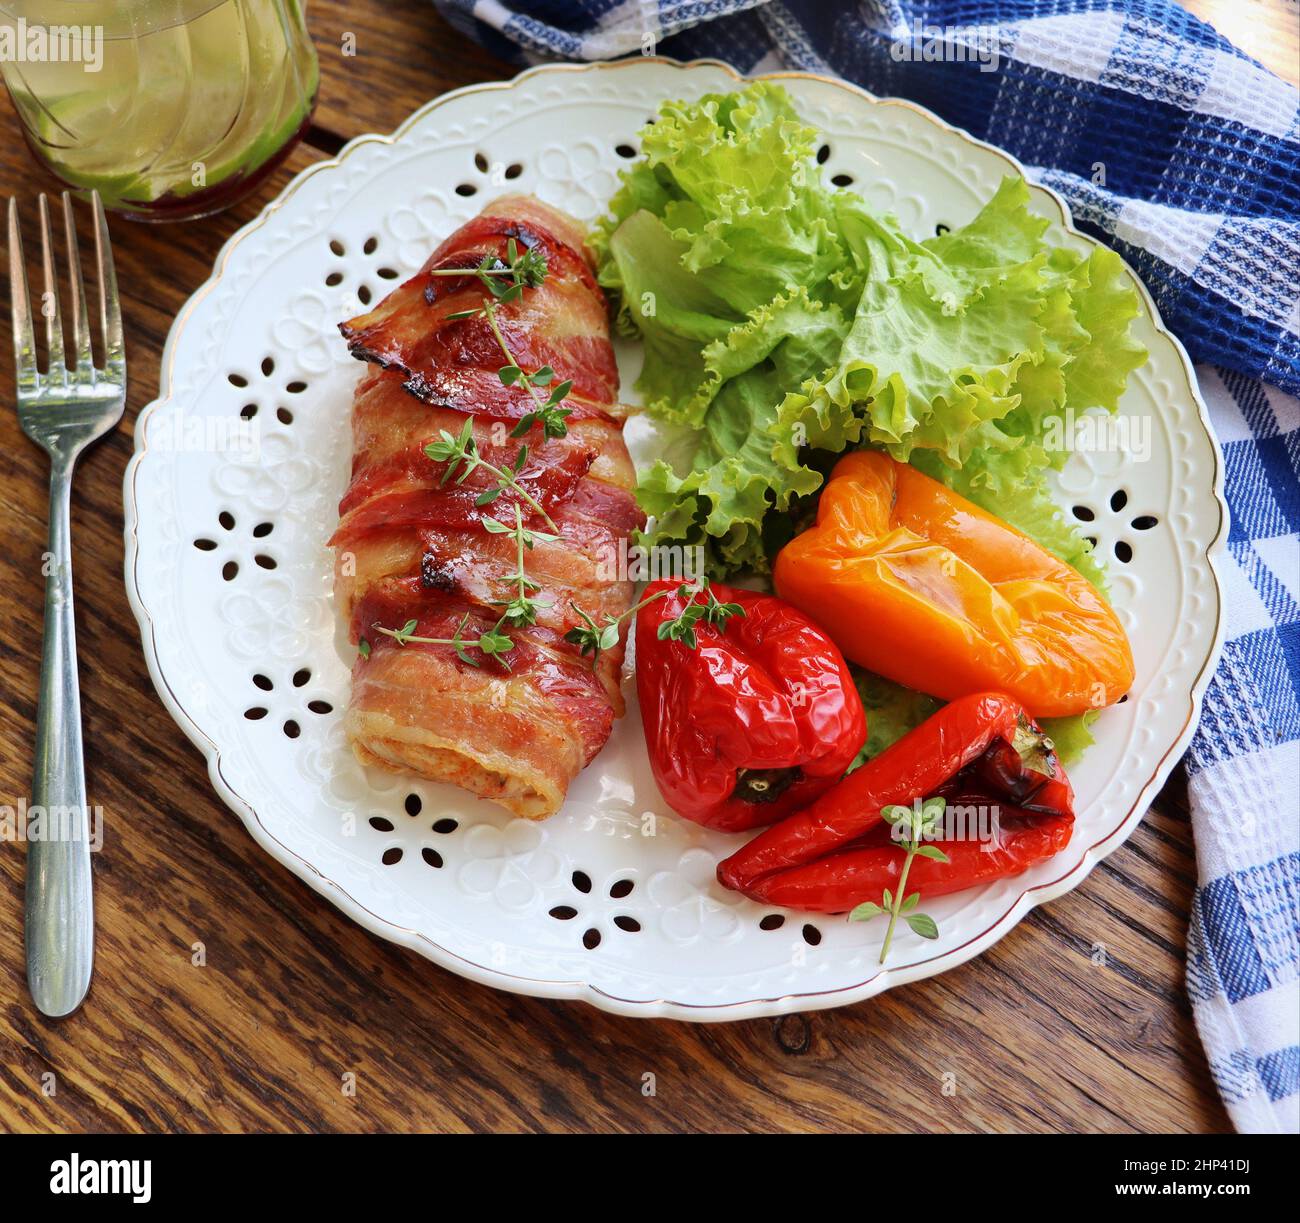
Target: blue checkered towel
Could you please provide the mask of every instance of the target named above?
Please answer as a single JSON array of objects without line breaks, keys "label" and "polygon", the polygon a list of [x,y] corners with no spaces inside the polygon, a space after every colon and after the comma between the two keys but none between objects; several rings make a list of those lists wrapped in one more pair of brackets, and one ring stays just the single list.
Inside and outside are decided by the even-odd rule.
[{"label": "blue checkered towel", "polygon": [[[713,55],[749,72],[795,68],[844,76],[881,95],[907,97],[1017,156],[1038,180],[1068,199],[1077,222],[1119,250],[1141,274],[1167,322],[1199,363],[1200,384],[1224,448],[1232,523],[1225,577],[1228,641],[1187,760],[1199,872],[1188,950],[1188,986],[1212,1071],[1235,1124],[1243,1131],[1300,1130],[1300,404],[1300,295],[1300,95],[1201,22],[1167,0],[858,0],[435,0],[451,22],[511,59],[593,59],[653,51],[685,58]],[[936,59],[925,46],[950,50]]]},{"label": "blue checkered towel", "polygon": [[1227,553],[1222,563],[1227,635],[1221,662],[1206,694],[1201,721],[1187,757],[1199,880],[1188,937],[1187,985],[1211,1069],[1235,1124],[1242,1132],[1296,1131],[1300,1125],[1300,986],[1298,982],[1300,881],[1300,551],[1300,401],[1224,367],[1199,366],[1198,378],[1225,456],[1231,522]]}]

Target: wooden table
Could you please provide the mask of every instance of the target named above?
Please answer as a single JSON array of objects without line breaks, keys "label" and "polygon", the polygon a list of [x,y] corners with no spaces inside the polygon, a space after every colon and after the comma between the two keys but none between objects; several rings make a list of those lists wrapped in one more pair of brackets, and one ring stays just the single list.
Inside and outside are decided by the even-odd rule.
[{"label": "wooden table", "polygon": [[[1223,1131],[1229,1126],[1206,1069],[1183,986],[1185,934],[1195,870],[1183,779],[1176,776],[1136,833],[1073,893],[1035,912],[989,953],[948,974],[839,1011],[712,1026],[620,1019],[583,1006],[511,996],[467,982],[364,932],[261,851],[210,789],[201,759],[160,705],[147,674],[122,584],[122,480],[137,410],[156,395],[160,350],[174,313],[207,275],[219,246],[299,170],[361,131],[389,131],[422,101],[457,85],[509,76],[512,70],[449,30],[423,0],[312,0],[311,20],[324,78],[314,129],[270,187],[223,217],[169,228],[112,223],[127,329],[131,387],[126,419],[81,464],[73,501],[79,642],[90,799],[106,811],[107,844],[96,860],[98,939],[96,980],[85,1008],[65,1022],[44,1021],[26,995],[22,941],[23,850],[0,846],[0,1129],[12,1131],[227,1130],[874,1130]],[[29,794],[40,635],[41,562],[45,541],[45,465],[7,408],[0,412],[0,466],[5,494],[0,672],[6,704],[0,738],[0,805]],[[35,192],[52,186],[12,137],[0,155],[0,187],[24,204],[31,262]],[[5,355],[0,399],[12,403],[12,371]],[[356,33],[356,56],[340,54],[346,31]],[[643,1073],[656,1075],[657,1095],[642,1095]],[[195,966],[191,946],[204,943],[207,963]],[[7,309],[0,352],[9,353]]]}]

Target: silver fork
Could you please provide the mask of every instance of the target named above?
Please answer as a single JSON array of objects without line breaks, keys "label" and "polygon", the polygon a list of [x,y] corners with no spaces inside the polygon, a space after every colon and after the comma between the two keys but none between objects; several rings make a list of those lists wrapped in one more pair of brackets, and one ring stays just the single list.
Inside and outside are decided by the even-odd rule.
[{"label": "silver fork", "polygon": [[42,302],[48,358],[45,374],[38,369],[16,201],[9,203],[10,281],[19,422],[24,432],[48,453],[51,463],[43,641],[32,802],[45,812],[42,833],[28,842],[25,930],[29,987],[37,1007],[48,1016],[65,1016],[78,1008],[89,988],[93,964],[94,927],[90,851],[91,833],[85,786],[71,567],[70,498],[73,470],[80,452],[115,426],[124,411],[126,374],[120,310],[106,219],[98,194],[93,195],[96,254],[104,365],[95,367],[71,199],[66,191],[62,196],[75,345],[73,366],[66,364],[47,197],[39,198],[44,288]]}]

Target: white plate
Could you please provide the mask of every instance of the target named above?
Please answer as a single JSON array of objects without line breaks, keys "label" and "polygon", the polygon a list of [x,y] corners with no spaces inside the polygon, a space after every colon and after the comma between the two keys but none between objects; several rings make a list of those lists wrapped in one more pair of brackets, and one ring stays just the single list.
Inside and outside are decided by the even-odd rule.
[{"label": "white plate", "polygon": [[[1080,802],[1076,833],[1066,852],[1021,877],[928,904],[942,931],[936,943],[903,932],[882,971],[879,926],[789,914],[773,929],[773,911],[717,888],[713,865],[736,843],[667,814],[648,773],[636,704],[552,821],[529,825],[455,790],[360,768],[345,745],[339,718],[349,696],[349,653],[336,630],[328,539],[348,473],[350,395],[362,367],[348,356],[334,325],[417,269],[435,244],[500,192],[526,190],[585,219],[602,211],[640,128],[661,100],[736,87],[737,75],[723,64],[643,59],[608,65],[540,67],[508,83],[471,87],[430,102],[390,137],[364,136],[300,176],[222,251],[213,276],[178,315],[163,356],[162,397],[141,413],[126,483],[126,581],[151,673],[169,710],[207,757],[214,786],[266,850],[366,927],[473,979],[517,992],[581,999],[620,1013],[713,1021],[844,1004],[960,964],[1008,932],[1031,907],[1071,889],[1130,833],[1188,741],[1219,644],[1221,600],[1213,562],[1225,529],[1221,466],[1185,351],[1161,326],[1150,298],[1135,330],[1152,354],[1123,397],[1122,412],[1152,425],[1152,457],[1142,464],[1113,455],[1074,455],[1060,480],[1066,504],[1089,506],[1102,552],[1128,541],[1134,557],[1110,567],[1114,603],[1133,643],[1138,675],[1130,699],[1099,718],[1096,744],[1072,774]],[[969,219],[1017,163],[911,104],[880,100],[843,83],[796,73],[778,75],[830,146],[826,175],[850,174],[874,207],[892,212],[918,238]],[[1034,186],[1034,208],[1056,224],[1058,241],[1086,250],[1058,196]],[[225,431],[255,404],[256,454],[242,454]],[[1154,529],[1133,531],[1136,516],[1156,517]]]}]

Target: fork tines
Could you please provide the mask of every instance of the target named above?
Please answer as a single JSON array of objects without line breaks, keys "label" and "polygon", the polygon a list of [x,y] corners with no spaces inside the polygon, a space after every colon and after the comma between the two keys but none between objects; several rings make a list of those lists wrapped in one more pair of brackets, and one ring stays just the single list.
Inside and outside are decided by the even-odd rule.
[{"label": "fork tines", "polygon": [[72,293],[74,360],[70,366],[67,362],[56,274],[48,197],[42,193],[39,200],[44,290],[41,299],[41,313],[45,320],[47,367],[44,374],[39,371],[16,199],[10,199],[8,214],[11,299],[17,384],[20,390],[34,390],[51,379],[67,384],[97,381],[101,372],[111,381],[124,381],[125,369],[121,313],[105,212],[97,192],[92,193],[98,290],[102,336],[102,365],[95,364],[71,195],[63,191],[62,200],[68,269]]}]

